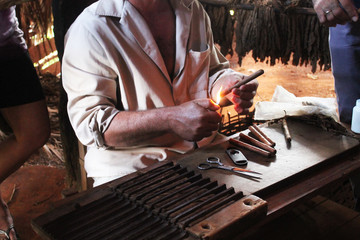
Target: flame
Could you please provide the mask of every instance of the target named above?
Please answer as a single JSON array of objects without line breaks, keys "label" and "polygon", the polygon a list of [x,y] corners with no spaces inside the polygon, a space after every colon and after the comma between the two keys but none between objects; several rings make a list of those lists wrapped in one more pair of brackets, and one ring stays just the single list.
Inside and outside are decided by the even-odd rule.
[{"label": "flame", "polygon": [[216,103],[218,106],[221,100],[221,97],[222,85],[217,94],[216,101]]}]

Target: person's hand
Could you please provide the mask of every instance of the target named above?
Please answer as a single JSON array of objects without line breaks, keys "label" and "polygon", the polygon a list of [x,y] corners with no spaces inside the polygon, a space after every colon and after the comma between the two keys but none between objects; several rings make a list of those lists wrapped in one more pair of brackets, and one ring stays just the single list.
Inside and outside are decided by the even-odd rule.
[{"label": "person's hand", "polygon": [[169,122],[170,127],[173,132],[185,140],[192,141],[198,141],[206,137],[211,136],[212,132],[218,130],[218,125],[221,120],[221,115],[217,111],[220,107],[214,103],[211,99],[198,99],[180,105],[176,107],[175,111],[170,115]]},{"label": "person's hand", "polygon": [[245,114],[249,113],[249,109],[253,104],[253,98],[255,97],[257,88],[259,84],[257,80],[255,79],[248,83],[232,90],[231,94],[228,95],[229,100],[234,104],[234,108],[237,113],[241,114]]},{"label": "person's hand", "polygon": [[358,15],[357,10],[352,0],[313,0],[314,9],[316,12],[319,19],[320,23],[328,27],[332,27],[338,24],[344,24],[348,22],[352,21],[356,22],[358,19]]}]

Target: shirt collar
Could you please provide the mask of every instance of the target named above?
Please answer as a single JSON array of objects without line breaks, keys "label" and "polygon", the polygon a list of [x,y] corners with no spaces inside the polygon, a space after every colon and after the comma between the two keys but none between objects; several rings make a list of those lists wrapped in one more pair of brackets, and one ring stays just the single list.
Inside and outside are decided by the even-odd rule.
[{"label": "shirt collar", "polygon": [[[100,0],[97,7],[96,12],[97,15],[106,16],[118,17],[121,18],[123,9],[124,8],[124,4],[126,0]],[[188,8],[190,8],[191,4],[196,0],[179,0],[181,1],[176,0],[171,2],[175,3],[179,2],[181,4],[182,4]]]},{"label": "shirt collar", "polygon": [[119,17],[119,19],[122,15],[123,8],[124,6],[125,0],[100,0],[96,9],[96,14],[102,16],[106,16]]},{"label": "shirt collar", "polygon": [[183,5],[189,8],[190,8],[191,4],[195,1],[193,0],[184,0],[180,1]]}]

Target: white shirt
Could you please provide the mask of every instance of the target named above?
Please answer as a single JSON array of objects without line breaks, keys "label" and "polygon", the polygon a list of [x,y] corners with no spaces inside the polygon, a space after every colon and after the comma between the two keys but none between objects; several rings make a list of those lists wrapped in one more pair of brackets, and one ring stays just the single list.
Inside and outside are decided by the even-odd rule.
[{"label": "white shirt", "polygon": [[[169,134],[150,140],[146,146],[136,146],[132,148],[110,149],[104,146],[103,135],[115,115],[120,111],[125,110],[133,111],[179,105],[190,100],[209,97],[212,85],[217,79],[225,77],[235,77],[240,78],[240,74],[230,69],[228,61],[216,48],[213,42],[210,20],[199,2],[192,0],[170,0],[176,16],[176,54],[174,79],[170,79],[160,52],[156,43],[145,21],[135,8],[126,0],[100,0],[84,10],[71,27],[66,35],[65,46],[62,68],[64,87],[68,95],[68,111],[71,123],[79,140],[88,147],[85,159],[85,168],[89,177],[122,176],[152,164],[157,161],[166,159],[168,149],[181,152],[185,152],[193,148],[193,143],[185,141],[174,135]],[[119,91],[116,90],[116,81],[119,81]],[[210,138],[202,141],[208,143]],[[121,107],[116,108],[118,102]]]}]

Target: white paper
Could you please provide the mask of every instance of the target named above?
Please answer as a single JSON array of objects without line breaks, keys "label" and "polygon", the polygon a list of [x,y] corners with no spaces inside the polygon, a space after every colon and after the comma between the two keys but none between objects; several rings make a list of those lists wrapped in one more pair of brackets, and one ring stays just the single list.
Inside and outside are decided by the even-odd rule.
[{"label": "white paper", "polygon": [[333,118],[337,122],[339,122],[339,118],[337,112],[337,104],[335,98],[302,97],[297,97],[293,94],[289,92],[281,86],[277,86],[271,101],[267,101],[257,102],[255,106],[254,120],[270,120],[282,118],[286,115],[287,116],[299,116],[319,114],[327,116]]}]

